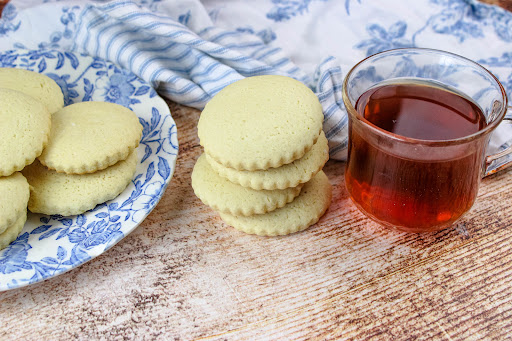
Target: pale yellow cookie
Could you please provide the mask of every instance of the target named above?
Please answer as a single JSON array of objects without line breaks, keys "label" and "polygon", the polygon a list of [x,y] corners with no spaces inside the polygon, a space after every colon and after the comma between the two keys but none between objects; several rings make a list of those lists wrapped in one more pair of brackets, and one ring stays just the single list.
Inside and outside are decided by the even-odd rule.
[{"label": "pale yellow cookie", "polygon": [[80,102],[66,107],[52,115],[52,128],[47,146],[39,157],[39,161],[48,168],[70,174],[78,174],[91,173],[108,167],[124,159],[138,146],[142,131],[142,126],[134,112],[118,104],[102,102]]},{"label": "pale yellow cookie", "polygon": [[8,88],[22,92],[36,99],[46,106],[49,112],[53,113],[61,109],[64,105],[63,94],[60,88],[56,82],[48,76],[35,72],[22,69],[12,68],[0,68],[0,88]]},{"label": "pale yellow cookie", "polygon": [[47,214],[74,215],[82,213],[93,208],[99,204],[116,197],[128,186],[134,175],[138,161],[136,151],[133,151],[127,159],[105,169],[90,174],[72,174],[58,173],[45,167],[38,161],[27,167],[23,171],[31,187],[30,196],[28,207],[31,212]]},{"label": "pale yellow cookie", "polygon": [[27,213],[26,208],[25,210],[15,222],[10,226],[2,233],[0,233],[0,250],[5,248],[6,247],[18,237],[22,230],[27,219]]},{"label": "pale yellow cookie", "polygon": [[332,187],[323,171],[320,171],[307,183],[303,187],[300,195],[295,200],[281,208],[275,210],[266,214],[243,217],[220,212],[221,218],[228,224],[241,231],[246,233],[267,236],[285,235],[303,230],[316,223],[325,212],[331,203],[332,195]]},{"label": "pale yellow cookie", "polygon": [[27,205],[30,193],[29,189],[29,185],[25,177],[21,173],[17,172],[7,177],[0,177],[0,234],[2,233],[16,222],[22,214],[26,213]]},{"label": "pale yellow cookie", "polygon": [[302,157],[313,145],[319,137],[323,120],[322,108],[317,97],[309,88],[300,82],[289,77],[270,75],[245,78],[225,87],[208,102],[201,114],[198,124],[198,137],[206,153],[222,165],[240,170],[263,170],[289,163]]},{"label": "pale yellow cookie", "polygon": [[214,171],[206,160],[205,154],[200,156],[195,165],[191,176],[192,182],[192,186],[197,197],[205,204],[218,211],[236,215],[247,216],[257,214],[261,214],[272,211],[289,203],[299,194],[302,186],[298,186],[281,190],[266,190],[258,191],[235,184],[220,176]]},{"label": "pale yellow cookie", "polygon": [[27,165],[33,162],[36,157],[40,155],[48,140],[51,123],[50,114],[46,108],[40,102],[29,96],[21,92],[9,89],[0,89],[0,176],[7,176],[22,169]]},{"label": "pale yellow cookie", "polygon": [[227,167],[222,165],[206,154],[206,158],[211,166],[218,174],[234,183],[257,190],[264,190],[284,189],[290,187],[295,187],[300,184],[308,182],[315,174],[323,168],[329,157],[328,142],[323,131],[313,147],[301,158],[290,163],[277,168],[271,168],[266,170],[248,171],[242,171]]}]

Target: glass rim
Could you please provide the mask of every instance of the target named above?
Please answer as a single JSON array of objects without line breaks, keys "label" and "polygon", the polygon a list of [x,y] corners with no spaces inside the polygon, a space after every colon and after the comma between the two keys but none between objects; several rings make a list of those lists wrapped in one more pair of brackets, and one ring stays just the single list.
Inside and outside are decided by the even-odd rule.
[{"label": "glass rim", "polygon": [[[382,51],[369,56],[356,63],[349,71],[345,77],[342,87],[342,97],[348,113],[352,117],[378,135],[382,135],[393,140],[404,142],[411,144],[419,144],[432,146],[436,146],[460,144],[474,140],[485,134],[492,132],[502,121],[506,114],[508,106],[508,98],[505,90],[503,86],[496,76],[486,68],[480,64],[472,60],[454,53],[442,50],[427,48],[415,48],[399,48]],[[503,105],[500,112],[496,118],[482,129],[472,134],[454,139],[442,140],[427,140],[408,137],[393,133],[379,127],[370,122],[360,115],[352,104],[348,96],[347,89],[348,80],[355,70],[363,63],[378,56],[397,51],[404,51],[431,52],[460,59],[482,70],[487,74],[491,76],[499,87],[503,100]]]}]

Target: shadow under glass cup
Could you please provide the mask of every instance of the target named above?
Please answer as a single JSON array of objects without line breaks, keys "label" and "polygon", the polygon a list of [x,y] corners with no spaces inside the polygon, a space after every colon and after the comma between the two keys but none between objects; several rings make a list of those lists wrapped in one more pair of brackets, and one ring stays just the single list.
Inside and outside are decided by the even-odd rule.
[{"label": "shadow under glass cup", "polygon": [[[409,48],[385,51],[369,57],[354,66],[346,76],[343,86],[343,98],[349,117],[349,142],[347,166],[345,176],[347,189],[353,201],[360,210],[373,220],[387,227],[409,232],[427,232],[436,231],[450,226],[460,219],[474,204],[481,178],[506,167],[512,162],[506,156],[512,152],[510,148],[497,154],[486,157],[486,151],[491,133],[504,119],[507,108],[507,97],[502,85],[490,72],[475,62],[451,53],[429,49]],[[450,101],[454,97],[475,109],[472,117],[481,118],[482,123],[474,132],[454,138],[436,138],[442,134],[436,130],[462,128],[451,115],[461,116],[458,111],[450,112]],[[394,110],[401,111],[402,118],[410,118],[399,122],[408,125],[404,131],[409,131],[412,125],[417,125],[416,131],[426,133],[428,137],[405,136],[387,126],[393,127],[397,120],[390,120],[388,126],[380,122],[386,118],[385,110],[388,114]],[[403,95],[405,89],[432,90],[434,94],[429,103],[414,94],[409,97],[408,106],[392,101],[394,97]],[[420,117],[415,108],[434,103],[444,110],[423,110],[427,120],[414,121],[415,117]],[[368,98],[376,98],[380,101],[372,106],[361,105],[358,100],[369,102]],[[375,89],[389,89],[379,92]],[[379,95],[369,96],[372,92]]]}]

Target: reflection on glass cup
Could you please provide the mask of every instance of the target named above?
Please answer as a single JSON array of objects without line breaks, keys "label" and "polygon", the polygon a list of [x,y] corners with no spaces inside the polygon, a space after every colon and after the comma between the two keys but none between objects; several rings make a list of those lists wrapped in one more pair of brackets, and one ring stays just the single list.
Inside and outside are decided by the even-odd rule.
[{"label": "reflection on glass cup", "polygon": [[504,119],[507,108],[507,97],[502,85],[490,72],[475,62],[451,53],[429,49],[408,48],[387,51],[368,57],[352,68],[345,78],[343,88],[343,99],[349,115],[349,144],[347,166],[345,176],[347,188],[352,200],[363,213],[384,226],[410,232],[424,232],[440,230],[455,223],[470,209],[475,200],[481,178],[511,164],[507,156],[512,152],[511,148],[486,158],[486,151],[491,133]]}]

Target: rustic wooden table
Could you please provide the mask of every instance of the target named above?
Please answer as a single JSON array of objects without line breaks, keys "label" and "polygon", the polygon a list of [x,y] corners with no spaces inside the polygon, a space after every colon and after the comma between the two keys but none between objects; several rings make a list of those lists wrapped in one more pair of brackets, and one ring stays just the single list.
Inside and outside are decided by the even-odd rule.
[{"label": "rustic wooden table", "polygon": [[0,294],[0,339],[211,339],[215,340],[324,339],[503,339],[512,334],[512,208],[512,168],[483,180],[476,204],[460,226],[437,233],[417,235],[384,230],[364,217],[350,201],[343,182],[344,163],[329,161],[325,169],[334,187],[332,206],[318,224],[303,232],[284,237],[266,238],[242,234],[226,225],[194,196],[190,183],[190,174],[195,161],[201,152],[196,129],[199,111],[169,102],[179,132],[180,150],[174,178],[158,206],[135,231],[106,253],[78,268],[48,281]]}]

